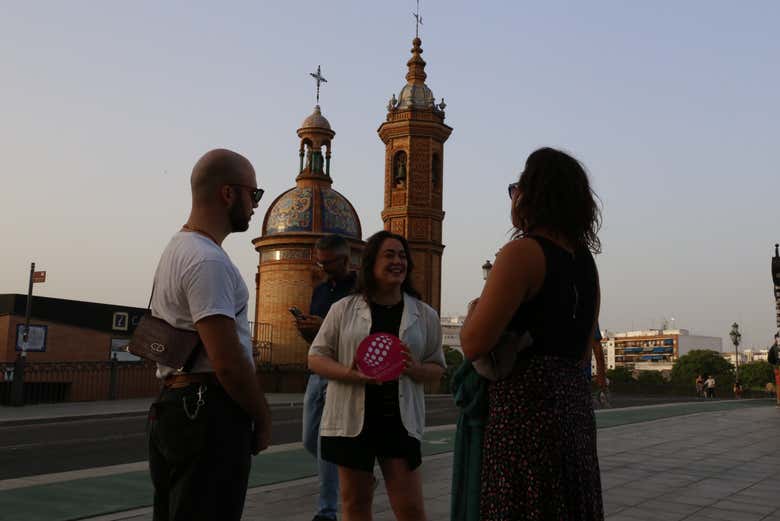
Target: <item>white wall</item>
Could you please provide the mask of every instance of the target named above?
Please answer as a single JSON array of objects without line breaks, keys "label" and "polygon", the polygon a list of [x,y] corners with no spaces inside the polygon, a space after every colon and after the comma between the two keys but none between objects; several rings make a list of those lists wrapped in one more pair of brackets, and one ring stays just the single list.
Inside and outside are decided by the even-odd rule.
[{"label": "white wall", "polygon": [[[602,343],[602,348],[604,352],[606,360],[605,359],[606,368],[607,370],[615,368],[615,355],[614,340],[603,340]],[[593,356],[591,363],[592,370],[592,374],[596,375],[596,365],[595,356]]]},{"label": "white wall", "polygon": [[682,356],[693,350],[712,350],[718,352],[722,352],[722,338],[718,337],[713,337],[693,335],[682,335],[678,337],[678,355]]},{"label": "white wall", "polygon": [[744,360],[745,362],[764,361],[768,361],[768,350],[764,349],[747,349],[743,350],[739,350],[741,355],[740,360]]},{"label": "white wall", "polygon": [[442,344],[448,346],[461,352],[462,354],[462,348],[460,344],[460,331],[462,326],[460,324],[456,325],[450,324],[442,324]]},{"label": "white wall", "polygon": [[615,344],[614,340],[609,340],[603,343],[603,347],[607,355],[607,369],[613,369],[616,367],[615,356]]}]

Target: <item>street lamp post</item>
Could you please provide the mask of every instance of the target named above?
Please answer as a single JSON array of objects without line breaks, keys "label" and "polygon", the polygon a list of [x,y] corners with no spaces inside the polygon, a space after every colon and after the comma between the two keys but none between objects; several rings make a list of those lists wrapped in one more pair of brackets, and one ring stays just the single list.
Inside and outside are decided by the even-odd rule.
[{"label": "street lamp post", "polygon": [[729,336],[730,336],[735,349],[735,381],[739,381],[739,377],[738,373],[739,369],[739,362],[738,347],[741,341],[741,334],[739,330],[739,326],[736,322],[732,324],[732,328]]},{"label": "street lamp post", "polygon": [[33,286],[36,281],[35,263],[33,262],[30,267],[28,290],[26,304],[25,323],[22,336],[22,344],[20,352],[18,352],[14,363],[14,379],[12,385],[11,405],[20,406],[24,405],[24,378],[30,327]]},{"label": "street lamp post", "polygon": [[[775,361],[777,365],[777,353],[780,348],[780,244],[775,243],[775,249],[774,256],[771,260],[771,271],[774,288],[774,293],[776,305],[776,325],[778,329],[775,335],[773,348]],[[776,405],[780,407],[780,367],[774,366],[776,401]]]},{"label": "street lamp post", "polygon": [[778,333],[780,333],[780,244],[775,244],[775,252],[771,262],[771,268],[774,287],[774,294],[776,302],[776,325],[778,329]]},{"label": "street lamp post", "polygon": [[487,261],[482,265],[483,279],[483,280],[487,280],[489,274],[492,269],[493,265],[492,264],[489,260],[485,260]]}]

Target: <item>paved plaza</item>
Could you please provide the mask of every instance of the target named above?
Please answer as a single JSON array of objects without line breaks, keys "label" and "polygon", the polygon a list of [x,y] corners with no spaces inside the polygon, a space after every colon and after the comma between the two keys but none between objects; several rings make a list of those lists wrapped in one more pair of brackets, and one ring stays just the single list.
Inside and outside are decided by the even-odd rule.
[{"label": "paved plaza", "polygon": [[[606,515],[609,521],[664,520],[780,521],[780,487],[777,476],[780,462],[780,411],[768,400],[674,404],[599,411],[597,417],[599,426],[598,439]],[[135,496],[136,505],[148,505],[150,487],[143,462],[116,470],[116,474],[89,478],[89,471],[82,471],[70,481],[61,476],[46,484],[23,486],[13,480],[0,481],[0,519],[18,521],[83,519],[89,508],[91,496],[103,497],[103,505]],[[314,465],[298,444],[273,449],[256,460],[252,478],[253,487],[248,493],[244,519],[248,521],[311,520],[316,499],[317,481],[312,476]],[[449,520],[453,427],[447,426],[428,431],[424,445],[423,477],[427,512],[431,521]],[[151,521],[149,506],[142,506],[111,514],[89,517],[94,521],[124,520]],[[375,502],[375,520],[394,519],[381,481]],[[66,508],[68,493],[71,502],[83,508]],[[39,508],[33,508],[33,497]]]}]

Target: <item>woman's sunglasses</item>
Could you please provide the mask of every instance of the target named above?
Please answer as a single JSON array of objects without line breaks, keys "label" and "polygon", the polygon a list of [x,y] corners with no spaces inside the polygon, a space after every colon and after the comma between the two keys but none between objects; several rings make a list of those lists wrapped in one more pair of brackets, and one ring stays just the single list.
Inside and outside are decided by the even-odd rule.
[{"label": "woman's sunglasses", "polygon": [[510,199],[513,199],[516,192],[518,191],[519,187],[519,182],[515,182],[508,185],[508,192]]}]

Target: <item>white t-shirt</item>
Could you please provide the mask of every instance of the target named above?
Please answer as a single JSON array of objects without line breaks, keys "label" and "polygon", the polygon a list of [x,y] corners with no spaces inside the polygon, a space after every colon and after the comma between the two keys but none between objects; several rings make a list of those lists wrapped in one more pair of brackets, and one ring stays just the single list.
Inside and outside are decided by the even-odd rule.
[{"label": "white t-shirt", "polygon": [[[254,365],[248,319],[248,290],[239,271],[230,259],[225,251],[210,239],[198,233],[181,231],[174,235],[162,254],[155,275],[151,309],[152,315],[177,328],[195,331],[194,323],[208,316],[221,315],[234,319],[239,340],[244,349],[249,363]],[[196,373],[215,371],[202,347],[190,371]],[[173,368],[158,364],[157,377],[163,378],[174,372]]]},{"label": "white t-shirt", "polygon": [[707,388],[714,388],[716,385],[715,379],[714,378],[710,378],[705,381]]}]

